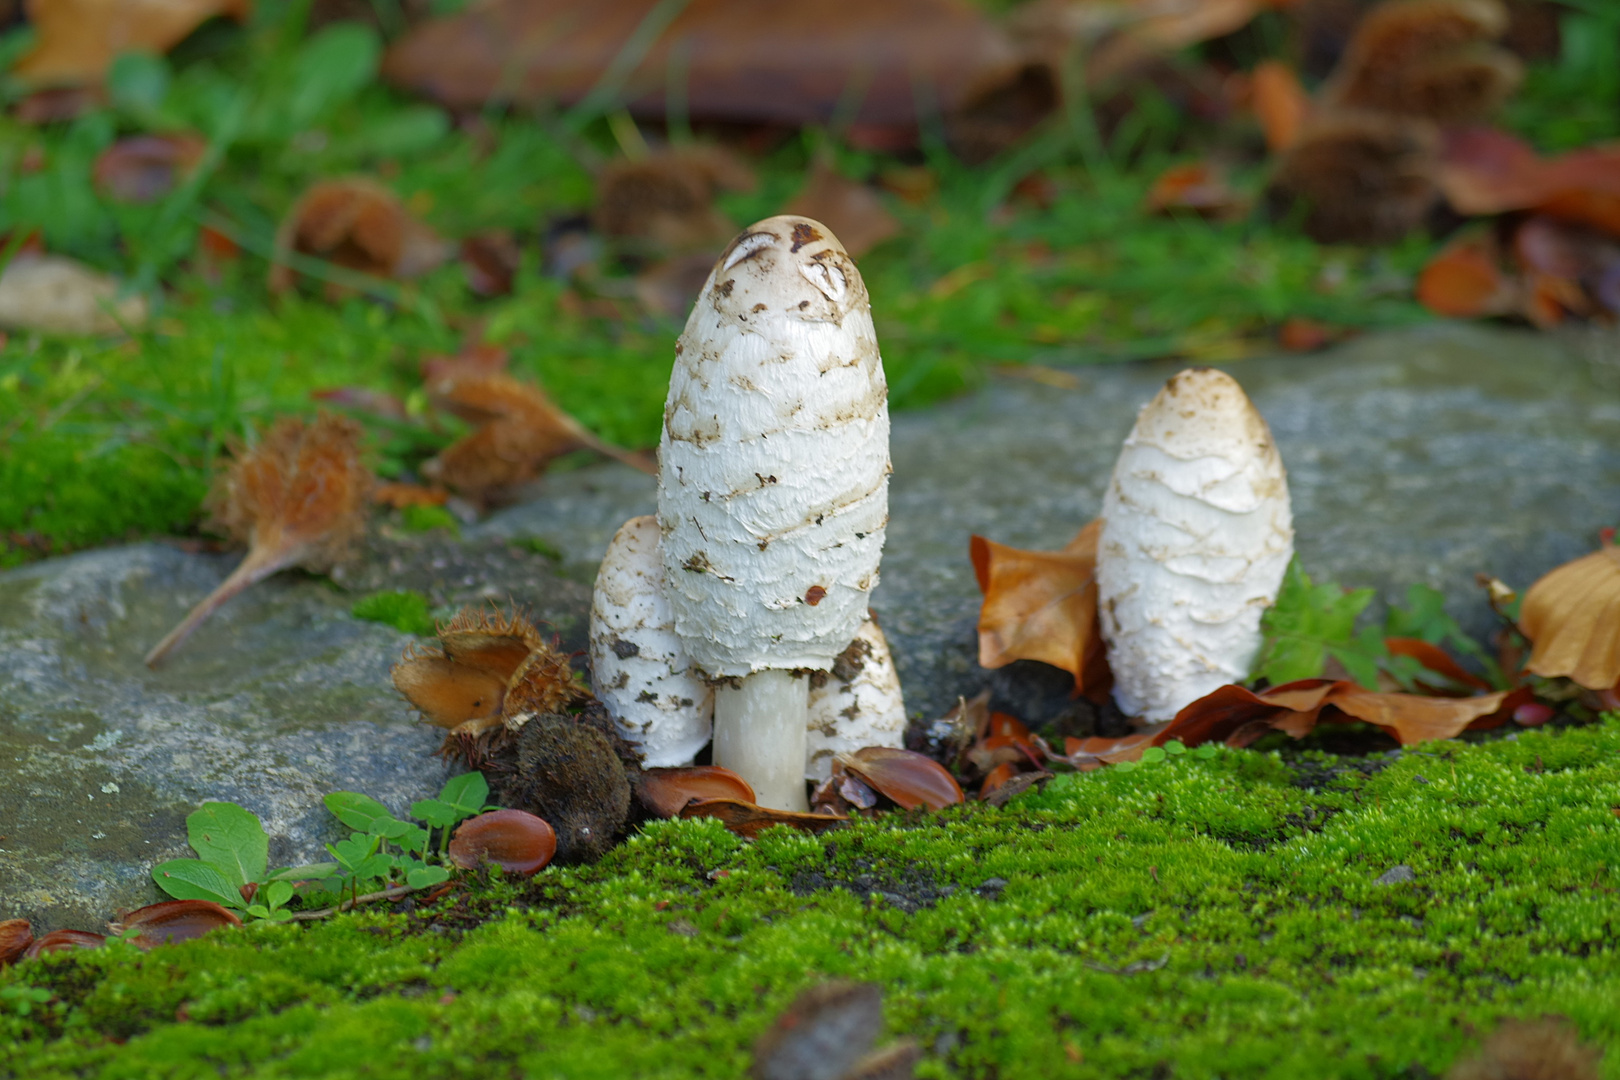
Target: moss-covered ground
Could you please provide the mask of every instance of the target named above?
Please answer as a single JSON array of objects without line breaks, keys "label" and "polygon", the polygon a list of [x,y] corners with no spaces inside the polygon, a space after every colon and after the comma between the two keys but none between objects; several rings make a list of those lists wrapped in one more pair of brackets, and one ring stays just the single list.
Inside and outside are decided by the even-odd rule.
[{"label": "moss-covered ground", "polygon": [[[709,821],[652,823],[590,868],[549,868],[528,883],[483,882],[412,910],[369,911],[311,925],[250,927],[143,954],[123,945],[25,963],[0,974],[0,1075],[37,1080],[59,1077],[734,1077],[746,1073],[752,1042],[803,987],[830,976],[880,982],[888,1030],[919,1040],[928,1077],[1425,1077],[1440,1073],[1505,1018],[1562,1013],[1607,1053],[1601,1075],[1620,1078],[1620,715],[1589,725],[1363,758],[1221,750],[1059,778],[999,810],[977,803],[947,813],[882,816],[818,838],[778,829],[745,843]],[[41,987],[53,996],[21,1016],[19,987]],[[1378,883],[1400,865],[1411,880]]]}]

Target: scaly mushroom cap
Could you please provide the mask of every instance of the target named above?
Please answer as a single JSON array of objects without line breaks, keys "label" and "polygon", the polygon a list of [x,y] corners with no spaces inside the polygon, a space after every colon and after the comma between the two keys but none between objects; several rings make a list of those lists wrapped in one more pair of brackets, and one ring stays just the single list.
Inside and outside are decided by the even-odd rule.
[{"label": "scaly mushroom cap", "polygon": [[889,472],[887,390],[863,279],[840,244],[825,227],[808,218],[779,215],[742,232],[717,262],[678,342],[660,449],[659,519],[663,557],[676,630],[693,659],[710,677],[741,676],[763,669],[826,669],[849,644],[864,622],[884,540]]},{"label": "scaly mushroom cap", "polygon": [[833,760],[839,752],[852,752],[873,746],[902,748],[907,724],[901,686],[887,641],[875,619],[868,615],[854,641],[835,661],[822,684],[811,689],[808,708],[806,778],[820,783],[830,777]]},{"label": "scaly mushroom cap", "polygon": [[1268,427],[1231,376],[1209,369],[1192,369],[1174,376],[1141,413],[1124,446],[1105,497],[1098,563],[1101,623],[1115,680],[1115,698],[1126,713],[1151,722],[1170,719],[1184,706],[1220,686],[1247,678],[1261,642],[1259,623],[1264,609],[1273,603],[1294,547],[1285,471]]},{"label": "scaly mushroom cap", "polygon": [[667,599],[656,516],[648,515],[631,519],[617,531],[605,555],[594,587],[590,627],[590,647],[594,692],[612,716],[622,736],[639,748],[648,767],[687,765],[711,737],[714,692],[693,665],[674,629],[674,617]]}]

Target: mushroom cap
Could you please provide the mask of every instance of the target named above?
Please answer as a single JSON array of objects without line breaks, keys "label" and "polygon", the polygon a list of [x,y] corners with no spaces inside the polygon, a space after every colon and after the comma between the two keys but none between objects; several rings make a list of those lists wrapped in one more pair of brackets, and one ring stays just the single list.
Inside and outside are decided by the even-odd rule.
[{"label": "mushroom cap", "polygon": [[669,599],[678,633],[692,658],[710,677],[739,676],[766,669],[827,669],[858,633],[875,586],[887,518],[889,461],[887,390],[864,284],[855,265],[830,231],[812,219],[786,215],[764,220],[741,233],[717,262],[677,344],[660,449],[659,520]]},{"label": "mushroom cap", "polygon": [[657,519],[651,514],[628,520],[616,533],[604,557],[593,591],[590,632],[593,691],[609,712],[623,737],[637,746],[649,768],[688,764],[711,737],[714,692],[692,663],[674,629],[673,614],[666,598]]},{"label": "mushroom cap", "polygon": [[1141,412],[1118,460],[1105,498],[1098,560],[1099,610],[1118,702],[1126,713],[1151,721],[1170,719],[1182,707],[1218,687],[1246,679],[1261,643],[1260,617],[1275,599],[1294,546],[1286,474],[1268,426],[1231,376],[1209,369],[1192,369],[1176,375]]},{"label": "mushroom cap", "polygon": [[875,619],[868,614],[853,642],[835,662],[821,685],[811,687],[807,718],[806,779],[819,782],[829,779],[834,758],[839,752],[852,752],[872,746],[902,748],[907,720],[901,686],[887,641]]}]

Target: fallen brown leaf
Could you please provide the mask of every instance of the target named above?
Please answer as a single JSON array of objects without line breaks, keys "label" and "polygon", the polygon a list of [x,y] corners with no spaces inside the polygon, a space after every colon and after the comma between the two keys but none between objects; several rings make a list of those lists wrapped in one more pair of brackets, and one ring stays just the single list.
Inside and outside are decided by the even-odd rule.
[{"label": "fallen brown leaf", "polygon": [[[297,276],[287,257],[294,254],[323,259],[346,270],[387,279],[406,280],[435,267],[450,255],[449,247],[434,232],[411,216],[397,196],[378,182],[361,176],[315,183],[299,198],[278,227],[268,285],[273,293],[293,288]],[[328,297],[345,296],[350,289],[336,282],[325,284]]]},{"label": "fallen brown leaf", "polygon": [[1206,161],[1171,166],[1153,182],[1143,204],[1149,211],[1162,214],[1174,211],[1190,211],[1204,217],[1219,220],[1240,216],[1247,211],[1247,202],[1229,186],[1224,170]]},{"label": "fallen brown leaf", "polygon": [[1578,150],[1544,160],[1527,143],[1507,133],[1486,127],[1447,134],[1438,179],[1447,200],[1458,213],[1473,216],[1531,209],[1560,220],[1591,227],[1620,238],[1620,145],[1605,145]]},{"label": "fallen brown leaf", "polygon": [[909,1080],[920,1057],[919,1047],[909,1038],[874,1051],[873,1047],[884,1029],[881,988],[877,984],[836,981],[818,984],[802,992],[755,1044],[750,1080]]},{"label": "fallen brown leaf", "polygon": [[401,482],[379,484],[373,489],[372,500],[377,503],[395,509],[404,509],[411,506],[443,506],[450,495],[445,489]]},{"label": "fallen brown leaf", "polygon": [[1513,280],[1500,269],[1495,243],[1487,232],[1464,236],[1450,243],[1433,257],[1420,273],[1416,285],[1416,298],[1429,310],[1445,317],[1462,318],[1507,314],[1518,306],[1519,290]]},{"label": "fallen brown leaf", "polygon": [[113,198],[127,202],[151,202],[165,195],[200,162],[207,145],[200,137],[186,134],[130,136],[119,140],[98,154],[93,167],[93,180],[98,189]]},{"label": "fallen brown leaf", "polygon": [[1281,61],[1267,60],[1257,65],[1252,74],[1252,104],[1270,150],[1275,154],[1287,150],[1296,142],[1311,108],[1311,101],[1293,69]]},{"label": "fallen brown leaf", "polygon": [[232,538],[249,543],[249,552],[238,567],[146,656],[145,663],[153,668],[226,601],[273,573],[296,565],[319,571],[332,567],[364,528],[366,504],[373,477],[359,460],[360,427],[352,421],[322,412],[312,423],[291,416],[278,420],[255,448],[240,454],[223,474],[209,499],[215,523]]},{"label": "fallen brown leaf", "polygon": [[[843,103],[854,103],[841,118],[858,125],[902,125],[914,131],[921,115],[951,114],[1018,76],[1023,61],[1009,39],[978,7],[963,0],[807,0],[794,4],[762,4],[755,0],[691,0],[664,26],[649,18],[656,0],[562,0],[544,5],[527,0],[493,0],[418,27],[389,47],[382,72],[390,82],[462,111],[495,102],[575,104],[604,82],[604,72],[624,76],[613,98],[626,103],[633,114],[662,122],[669,116],[670,68],[679,64],[688,116],[698,119],[795,125],[833,121]],[[653,31],[643,53],[630,44],[637,32]]]},{"label": "fallen brown leaf", "polygon": [[1439,134],[1427,121],[1363,112],[1341,111],[1318,114],[1305,123],[1295,143],[1279,160],[1266,196],[1274,211],[1285,216],[1301,205],[1304,231],[1319,242],[1376,244],[1397,241],[1421,223],[1438,198],[1436,175],[1439,161]]},{"label": "fallen brown leaf", "polygon": [[431,385],[447,380],[497,375],[506,373],[510,353],[504,348],[486,343],[468,343],[455,355],[426,354],[421,357],[419,367],[422,380]]},{"label": "fallen brown leaf", "polygon": [[312,400],[366,413],[394,421],[403,421],[409,418],[405,402],[396,395],[365,387],[333,387],[311,390],[310,395]]},{"label": "fallen brown leaf", "polygon": [[444,378],[429,387],[434,404],[479,427],[423,465],[422,475],[481,503],[500,499],[515,487],[538,476],[555,457],[577,449],[591,449],[645,472],[655,472],[655,467],[641,455],[605,443],[550,401],[540,389],[503,374]]},{"label": "fallen brown leaf", "polygon": [[1077,48],[1087,53],[1085,68],[1086,83],[1093,88],[1117,83],[1161,57],[1243,28],[1264,8],[1281,5],[1259,0],[1037,0],[1018,9],[1011,23],[1021,42],[1055,70],[1061,70],[1067,56]]},{"label": "fallen brown leaf", "polygon": [[640,160],[614,162],[603,169],[596,179],[596,204],[591,217],[598,230],[635,255],[659,255],[705,251],[712,257],[736,234],[736,225],[713,205],[715,197],[723,191],[750,191],[756,184],[751,170],[738,158],[719,147],[692,147],[661,151]]},{"label": "fallen brown leaf", "polygon": [[675,818],[685,806],[694,799],[729,798],[753,804],[755,794],[751,787],[742,777],[728,769],[712,765],[644,769],[641,773],[636,785],[637,798],[649,812],[661,818]]},{"label": "fallen brown leaf", "polygon": [[936,811],[963,801],[962,790],[950,773],[937,762],[923,754],[899,748],[872,746],[851,753],[841,752],[834,756],[834,773],[841,769],[858,777],[874,790],[908,811],[923,806]]},{"label": "fallen brown leaf", "polygon": [[781,212],[803,216],[822,222],[836,235],[850,256],[858,258],[880,243],[901,233],[900,223],[889,211],[876,191],[864,184],[845,178],[826,159],[818,157],[811,165],[805,184]]},{"label": "fallen brown leaf", "polygon": [[1603,690],[1620,685],[1620,548],[1606,542],[1599,550],[1549,571],[1525,592],[1518,623],[1533,647],[1527,670],[1542,677],[1566,677],[1588,689]]},{"label": "fallen brown leaf", "polygon": [[74,85],[101,82],[116,55],[125,52],[165,53],[205,21],[218,15],[244,22],[252,12],[252,0],[29,0],[26,11],[37,38],[34,47],[13,65],[12,74],[32,85]]},{"label": "fallen brown leaf", "polygon": [[970,540],[970,551],[979,587],[985,598],[979,617],[979,661],[982,667],[997,668],[1020,659],[1041,661],[1069,672],[1075,679],[1075,691],[1100,701],[1112,686],[1097,614],[1096,555],[1101,520],[1090,522],[1060,552],[1031,552],[1007,547],[974,535]]},{"label": "fallen brown leaf", "polygon": [[460,255],[469,288],[479,297],[492,297],[508,295],[512,290],[514,277],[521,261],[521,249],[510,233],[503,231],[490,231],[469,237],[460,244]]},{"label": "fallen brown leaf", "polygon": [[819,833],[844,826],[848,819],[841,815],[803,813],[762,807],[750,802],[727,798],[708,798],[686,803],[679,816],[685,819],[711,817],[719,819],[728,830],[750,839],[757,837],[764,829],[774,825],[783,825],[813,833]]},{"label": "fallen brown leaf", "polygon": [[1447,1071],[1443,1080],[1600,1080],[1601,1046],[1583,1043],[1575,1026],[1566,1017],[1549,1015],[1533,1020],[1506,1020],[1485,1040],[1477,1055],[1461,1059]]}]

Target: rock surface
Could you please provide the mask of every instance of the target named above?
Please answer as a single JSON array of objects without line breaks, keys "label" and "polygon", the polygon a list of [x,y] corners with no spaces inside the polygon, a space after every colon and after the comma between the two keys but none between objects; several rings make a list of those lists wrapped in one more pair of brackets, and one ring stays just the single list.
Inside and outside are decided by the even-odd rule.
[{"label": "rock surface", "polygon": [[[418,724],[388,685],[387,671],[407,637],[346,614],[357,596],[382,588],[419,588],[444,616],[463,603],[512,598],[552,625],[567,650],[583,649],[594,568],[619,524],[656,508],[651,478],[608,463],[549,478],[537,499],[495,515],[457,542],[446,535],[373,539],[363,558],[330,583],[282,574],[232,602],[158,673],[140,666],[142,651],[227,572],[236,556],[190,555],[156,543],[92,552],[0,574],[0,919],[26,915],[39,927],[98,927],[118,909],[154,899],[145,871],[154,861],[186,854],[183,816],[205,799],[236,800],[264,817],[277,862],[309,859],[336,833],[319,797],[341,787],[369,792],[397,810],[437,789],[445,769],[432,755],[440,733]],[[1603,369],[1550,336],[1443,325],[1368,337],[1322,355],[1250,360],[1228,366],[1270,424],[1289,470],[1300,556],[1309,572],[1399,600],[1407,585],[1421,581],[1446,591],[1453,614],[1477,631],[1490,625],[1473,581],[1482,569],[1518,586],[1595,545],[1597,529],[1620,522],[1620,397]],[[1000,377],[978,396],[894,418],[890,532],[875,606],[893,649],[912,716],[933,716],[988,685],[1001,706],[1040,722],[1064,707],[1067,676],[1029,663],[990,673],[976,667],[977,590],[966,550],[971,532],[1020,547],[1057,548],[1101,508],[1103,488],[1136,411],[1181,364],[1161,363],[1052,372],[1046,382]],[[560,564],[512,541],[538,538],[560,553]]]}]

